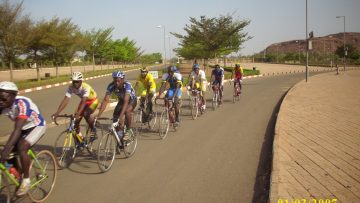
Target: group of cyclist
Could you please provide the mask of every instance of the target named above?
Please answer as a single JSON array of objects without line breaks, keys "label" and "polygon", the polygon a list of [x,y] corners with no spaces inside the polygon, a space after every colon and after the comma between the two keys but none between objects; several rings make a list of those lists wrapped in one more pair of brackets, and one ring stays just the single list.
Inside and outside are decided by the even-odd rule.
[{"label": "group of cyclist", "polygon": [[[110,100],[111,95],[115,95],[119,99],[113,113],[113,125],[118,132],[123,127],[124,121],[128,129],[122,139],[126,140],[132,131],[132,113],[137,105],[137,98],[134,89],[131,84],[125,80],[125,74],[121,71],[116,71],[112,73],[113,81],[107,85],[105,94],[98,111],[97,115],[93,116],[100,103],[96,92],[88,83],[84,82],[84,78],[82,72],[73,72],[71,76],[72,84],[68,86],[64,97],[56,111],[51,117],[55,119],[68,104],[72,94],[79,96],[81,100],[74,115],[76,132],[81,136],[79,124],[84,117],[91,130],[91,137],[96,140],[96,128],[94,124],[95,119],[101,116]],[[24,196],[30,188],[29,172],[30,164],[30,158],[27,152],[45,133],[46,129],[46,123],[38,108],[31,99],[23,96],[18,96],[18,89],[16,85],[11,82],[4,81],[0,83],[0,114],[6,115],[15,122],[15,126],[1,153],[1,159],[2,163],[6,162],[10,153],[15,149],[20,153],[20,159],[23,170],[23,176],[21,184],[16,193],[17,196]],[[179,106],[182,94],[182,87],[185,85],[192,89],[200,90],[204,111],[206,107],[206,101],[205,96],[207,84],[207,80],[204,70],[201,70],[199,64],[194,64],[191,72],[188,78],[187,84],[184,84],[183,77],[176,66],[167,66],[167,72],[163,74],[160,89],[158,94],[156,94],[156,82],[146,67],[140,69],[140,74],[134,87],[143,86],[141,93],[140,106],[148,105],[147,106],[152,114],[153,110],[153,98],[159,99],[165,90],[167,90],[165,97],[165,106],[170,99],[173,99],[175,106],[175,119],[178,124],[179,120]],[[222,97],[224,79],[224,69],[217,64],[211,74],[210,84],[214,87],[220,85],[220,100]],[[240,65],[236,64],[231,78],[241,86],[241,80],[243,75],[243,71]]]}]

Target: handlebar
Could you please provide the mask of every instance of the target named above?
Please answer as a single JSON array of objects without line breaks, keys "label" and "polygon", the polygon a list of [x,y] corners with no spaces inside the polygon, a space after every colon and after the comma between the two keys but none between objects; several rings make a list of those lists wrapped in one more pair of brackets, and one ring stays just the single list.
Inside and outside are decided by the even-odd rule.
[{"label": "handlebar", "polygon": [[57,117],[52,116],[52,119],[56,125],[60,125],[57,123],[57,118],[60,117],[65,118],[69,118],[74,119],[74,115],[72,114],[68,115],[70,114],[63,114],[56,116]]}]

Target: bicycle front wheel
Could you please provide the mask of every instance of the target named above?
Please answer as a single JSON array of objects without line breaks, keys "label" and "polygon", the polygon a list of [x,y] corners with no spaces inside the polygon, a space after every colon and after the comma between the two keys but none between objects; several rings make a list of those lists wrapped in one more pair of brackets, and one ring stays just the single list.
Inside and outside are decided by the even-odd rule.
[{"label": "bicycle front wheel", "polygon": [[111,167],[114,161],[115,156],[116,152],[117,141],[112,132],[110,132],[102,136],[102,137],[98,146],[98,163],[99,169],[103,172],[104,172],[108,171]]},{"label": "bicycle front wheel", "polygon": [[164,109],[161,114],[159,122],[159,135],[161,139],[165,139],[168,133],[169,127],[169,123],[168,110],[166,109]]},{"label": "bicycle front wheel", "polygon": [[123,152],[124,150],[125,157],[129,158],[130,157],[134,154],[137,146],[137,134],[138,132],[135,128],[133,132],[131,135],[130,135],[128,140],[124,140],[123,143],[124,147]]},{"label": "bicycle front wheel", "polygon": [[57,174],[57,167],[56,160],[54,156],[50,151],[46,150],[42,150],[36,155],[36,159],[31,160],[30,170],[31,188],[28,192],[28,195],[32,201],[37,202],[41,202],[48,198],[53,189],[55,185]]},{"label": "bicycle front wheel", "polygon": [[75,157],[76,153],[76,150],[75,141],[72,133],[67,132],[69,131],[63,131],[56,140],[55,143],[54,154],[57,158],[57,162],[60,169],[62,169],[68,167],[72,162]]},{"label": "bicycle front wheel", "polygon": [[191,98],[191,105],[190,103],[191,107],[191,114],[193,120],[194,118],[194,120],[198,117],[199,111],[197,98],[195,97],[196,98]]},{"label": "bicycle front wheel", "polygon": [[11,198],[10,187],[10,186],[7,179],[5,174],[2,172],[0,172],[0,202],[9,203],[10,203]]}]

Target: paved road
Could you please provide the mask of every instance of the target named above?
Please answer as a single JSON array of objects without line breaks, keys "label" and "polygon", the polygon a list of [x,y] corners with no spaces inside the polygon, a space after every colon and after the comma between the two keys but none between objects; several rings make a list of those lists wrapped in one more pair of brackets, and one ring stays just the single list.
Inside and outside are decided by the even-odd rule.
[{"label": "paved road", "polygon": [[[231,98],[230,87],[226,86],[225,104],[215,112],[208,110],[205,115],[194,121],[185,115],[180,129],[176,133],[172,132],[165,140],[160,140],[156,134],[149,133],[139,137],[138,149],[135,155],[129,159],[117,158],[111,170],[105,174],[99,174],[97,163],[85,156],[76,159],[70,169],[59,171],[56,187],[48,202],[68,202],[76,200],[80,202],[116,202],[120,201],[129,202],[249,202],[253,200],[255,184],[261,152],[265,138],[273,133],[274,119],[273,115],[275,107],[285,92],[296,83],[304,78],[303,74],[294,75],[258,78],[245,80],[244,91],[240,103],[232,104]],[[52,106],[51,111],[42,110],[48,119],[54,108],[62,98],[64,93],[64,87],[48,90],[31,93],[31,97],[41,106]],[[51,148],[57,136],[64,126],[48,129],[46,136],[40,142],[38,147],[45,148]],[[102,96],[109,78],[101,78],[90,82]],[[68,111],[74,109],[78,101],[74,101]]]}]

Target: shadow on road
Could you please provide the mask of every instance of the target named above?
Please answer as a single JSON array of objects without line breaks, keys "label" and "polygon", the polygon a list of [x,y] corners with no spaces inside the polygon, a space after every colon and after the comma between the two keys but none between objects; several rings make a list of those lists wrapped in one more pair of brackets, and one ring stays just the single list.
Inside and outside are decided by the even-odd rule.
[{"label": "shadow on road", "polygon": [[275,128],[277,116],[282,102],[287,92],[281,97],[274,109],[270,120],[267,126],[266,132],[262,146],[259,163],[257,171],[256,179],[254,187],[254,193],[252,201],[254,203],[267,203],[269,198],[270,182],[272,163],[272,153],[274,136],[275,132]]}]

